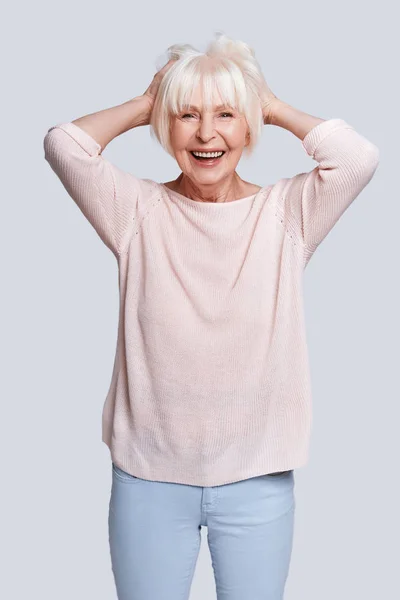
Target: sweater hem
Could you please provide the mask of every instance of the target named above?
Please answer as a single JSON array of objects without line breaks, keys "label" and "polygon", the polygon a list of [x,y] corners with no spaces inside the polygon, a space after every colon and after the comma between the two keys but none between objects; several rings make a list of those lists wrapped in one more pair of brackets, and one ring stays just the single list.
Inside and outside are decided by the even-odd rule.
[{"label": "sweater hem", "polygon": [[[109,449],[111,460],[116,466],[138,479],[156,482],[162,482],[205,487],[211,487],[229,484],[252,478],[269,475],[273,473],[298,469],[307,465],[309,458],[309,446],[300,452],[286,453],[285,459],[276,458],[272,460],[266,456],[264,461],[259,458],[257,466],[247,469],[237,469],[230,475],[227,471],[225,476],[221,476],[194,474],[195,465],[185,467],[185,475],[178,475],[179,469],[176,465],[169,466],[163,463],[148,465],[145,470],[133,462],[130,456],[123,447],[109,441],[103,433],[102,440]],[[192,473],[188,475],[192,467]]]}]

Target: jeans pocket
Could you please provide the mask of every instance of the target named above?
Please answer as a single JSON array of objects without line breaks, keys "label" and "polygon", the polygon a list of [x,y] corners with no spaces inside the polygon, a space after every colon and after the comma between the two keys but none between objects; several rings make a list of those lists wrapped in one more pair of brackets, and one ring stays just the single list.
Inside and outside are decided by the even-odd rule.
[{"label": "jeans pocket", "polygon": [[128,483],[135,483],[141,480],[140,479],[140,478],[130,474],[123,470],[112,462],[112,471],[114,476],[116,477],[121,481]]}]

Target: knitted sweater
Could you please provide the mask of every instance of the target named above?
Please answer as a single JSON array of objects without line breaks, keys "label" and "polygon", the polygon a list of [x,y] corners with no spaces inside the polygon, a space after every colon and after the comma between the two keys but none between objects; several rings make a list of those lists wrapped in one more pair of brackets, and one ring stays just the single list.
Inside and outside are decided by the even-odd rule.
[{"label": "knitted sweater", "polygon": [[308,462],[312,415],[310,375],[303,305],[303,271],[319,244],[371,179],[379,163],[379,149],[343,120],[334,118],[320,123],[305,136],[301,146],[318,163],[314,169],[261,188],[256,194],[226,203],[197,202],[150,179],[142,179],[122,170],[101,155],[101,146],[89,135],[70,121],[50,128],[44,138],[45,157],[67,192],[117,259],[119,274],[119,320],[116,351],[111,380],[102,411],[102,441],[108,446],[113,462],[131,475],[148,480],[207,486],[216,486],[274,472],[298,468]]}]

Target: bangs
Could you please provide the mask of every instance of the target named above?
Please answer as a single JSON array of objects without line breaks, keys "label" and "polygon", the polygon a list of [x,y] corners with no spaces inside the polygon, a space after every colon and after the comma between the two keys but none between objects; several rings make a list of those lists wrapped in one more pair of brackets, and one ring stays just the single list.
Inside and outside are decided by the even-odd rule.
[{"label": "bangs", "polygon": [[247,102],[247,95],[245,82],[241,71],[236,64],[228,59],[221,59],[217,62],[209,60],[204,61],[201,57],[191,58],[190,62],[177,72],[168,89],[166,107],[169,113],[176,115],[185,110],[193,104],[192,99],[195,91],[200,85],[203,108],[209,110],[216,106],[221,104],[243,113]]}]

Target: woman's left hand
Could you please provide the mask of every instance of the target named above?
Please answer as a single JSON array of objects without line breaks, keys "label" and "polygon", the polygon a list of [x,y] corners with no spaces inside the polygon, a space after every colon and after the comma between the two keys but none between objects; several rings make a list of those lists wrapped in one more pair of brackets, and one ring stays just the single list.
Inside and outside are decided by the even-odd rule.
[{"label": "woman's left hand", "polygon": [[264,79],[264,83],[262,89],[260,93],[260,97],[262,108],[263,118],[264,124],[273,124],[273,113],[276,106],[282,102],[272,91]]}]

